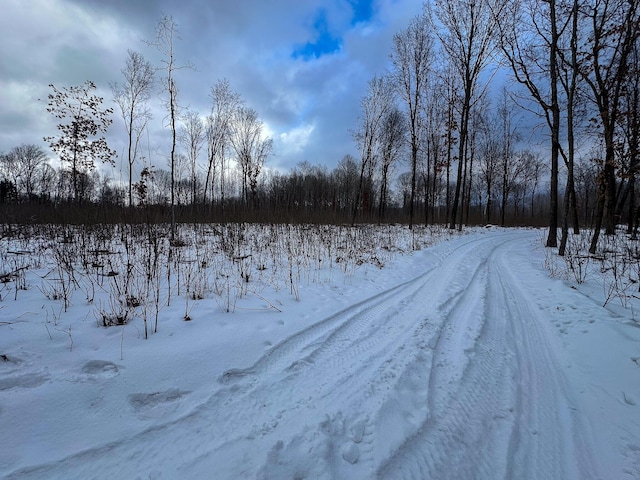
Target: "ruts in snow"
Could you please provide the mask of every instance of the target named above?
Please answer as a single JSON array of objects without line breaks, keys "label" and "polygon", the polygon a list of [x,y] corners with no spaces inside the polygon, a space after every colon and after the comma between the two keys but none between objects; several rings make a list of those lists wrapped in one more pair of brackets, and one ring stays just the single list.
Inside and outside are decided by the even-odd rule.
[{"label": "ruts in snow", "polygon": [[560,350],[547,319],[509,268],[511,247],[532,237],[519,231],[457,241],[449,251],[441,253],[422,274],[317,322],[281,341],[250,366],[239,366],[210,381],[218,385],[212,396],[185,415],[109,444],[81,452],[57,462],[16,471],[7,478],[121,478],[134,468],[141,478],[163,478],[484,479],[572,479],[599,478],[598,466],[591,459],[592,441],[577,412],[556,357]]}]

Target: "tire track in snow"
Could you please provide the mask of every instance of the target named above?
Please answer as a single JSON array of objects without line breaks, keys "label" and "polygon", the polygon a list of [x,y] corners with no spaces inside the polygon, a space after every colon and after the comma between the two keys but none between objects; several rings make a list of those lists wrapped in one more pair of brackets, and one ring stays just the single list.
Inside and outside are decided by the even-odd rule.
[{"label": "tire track in snow", "polygon": [[[190,478],[207,471],[217,478],[276,477],[356,478],[389,477],[396,471],[409,478],[495,478],[516,464],[509,462],[509,441],[517,416],[513,378],[513,344],[505,314],[496,315],[505,305],[486,301],[501,290],[488,258],[508,239],[524,237],[520,232],[461,242],[426,273],[346,309],[280,342],[249,368],[231,370],[221,377],[222,384],[209,400],[177,420],[149,428],[132,437],[68,457],[53,465],[42,465],[16,472],[8,478],[117,478],[120,463],[135,462],[143,478]],[[450,472],[468,473],[467,477],[451,477]],[[157,450],[164,443],[168,449]]]},{"label": "tire track in snow", "polygon": [[[450,277],[449,272],[455,271],[454,266],[450,266],[452,253],[445,255],[433,255],[439,261],[427,271],[412,279],[350,306],[323,320],[284,339],[267,352],[249,368],[228,370],[220,378],[221,383],[230,383],[245,378],[252,382],[258,377],[270,371],[277,371],[291,366],[297,361],[310,356],[306,352],[325,347],[329,344],[333,345],[337,339],[330,337],[355,327],[359,324],[364,326],[367,320],[382,309],[392,307],[394,303],[405,305],[422,289],[426,283],[436,281],[438,285],[451,286],[443,281]],[[471,250],[477,248],[477,240],[464,242],[455,249],[456,256],[464,256]],[[436,287],[439,294],[453,295],[445,289]],[[402,300],[396,297],[402,293]],[[460,287],[456,293],[460,293]]]},{"label": "tire track in snow", "polygon": [[509,473],[512,478],[540,478],[591,479],[600,478],[597,466],[592,454],[593,448],[585,427],[581,421],[562,371],[558,356],[562,349],[550,322],[543,316],[541,311],[524,291],[519,282],[511,272],[506,261],[504,251],[496,263],[497,275],[503,294],[503,299],[510,317],[517,321],[513,321],[513,334],[519,378],[517,382],[518,398],[516,425],[511,439]]},{"label": "tire track in snow", "polygon": [[[396,443],[401,443],[405,435],[428,414],[427,402],[428,378],[424,379],[424,371],[429,372],[430,354],[422,351],[429,346],[423,337],[438,335],[442,322],[434,321],[434,315],[425,313],[425,305],[434,308],[453,308],[449,297],[454,289],[456,299],[454,305],[465,300],[469,281],[473,281],[480,266],[472,250],[489,247],[491,242],[477,242],[472,246],[459,249],[456,254],[447,257],[437,271],[414,294],[395,300],[394,306],[405,305],[401,311],[375,318],[366,335],[354,336],[352,331],[344,339],[337,336],[319,347],[313,362],[304,363],[304,373],[315,379],[324,371],[331,372],[330,389],[324,383],[313,397],[315,402],[322,398],[327,409],[336,403],[355,397],[363,410],[376,413],[376,430],[384,431],[377,442],[374,457],[379,460],[389,455],[389,450]],[[345,375],[335,375],[351,357],[350,353],[359,349],[367,352],[367,356],[361,353],[358,369],[347,369]],[[361,469],[359,475],[354,477],[354,472],[342,472],[352,478],[370,478],[375,469],[375,464]],[[373,348],[370,340],[372,336],[377,340],[386,339],[381,348]],[[398,423],[403,427],[401,438],[393,438],[393,431],[398,429]],[[284,462],[283,456],[279,455],[278,463]],[[353,342],[345,342],[346,338],[353,338]]]},{"label": "tire track in snow", "polygon": [[[495,243],[489,251],[481,253],[482,264],[464,295],[443,318],[445,336],[440,336],[436,345],[429,387],[429,397],[433,413],[378,470],[378,478],[422,478],[455,479],[478,478],[495,479],[504,477],[506,451],[505,438],[509,438],[512,424],[510,411],[512,399],[510,390],[511,370],[510,365],[511,353],[506,345],[507,329],[505,315],[495,311],[496,306],[493,299],[496,294],[492,284],[491,258],[500,245]],[[470,334],[465,342],[460,342],[466,331]]]},{"label": "tire track in snow", "polygon": [[[587,434],[574,410],[556,355],[554,334],[549,331],[548,321],[532,303],[516,278],[510,273],[507,255],[511,242],[503,242],[489,255],[483,327],[475,343],[473,358],[463,375],[459,389],[443,388],[449,395],[449,402],[441,402],[441,408],[433,408],[434,415],[427,419],[416,434],[408,439],[378,471],[378,478],[496,479],[501,478],[526,479],[579,479],[600,478],[591,455],[592,450]],[[443,382],[451,381],[449,374],[439,376],[437,359],[431,376],[430,397],[433,402]],[[457,323],[460,319],[454,314],[447,321]]]},{"label": "tire track in snow", "polygon": [[[247,396],[265,399],[267,409],[287,405],[274,422],[279,427],[293,417],[295,423],[312,411],[340,413],[336,406],[350,402],[367,412],[385,408],[390,383],[404,389],[408,371],[416,373],[416,364],[428,364],[428,356],[416,349],[416,343],[424,343],[419,337],[437,331],[438,324],[432,322],[425,312],[425,306],[446,308],[451,302],[449,297],[454,289],[459,302],[479,263],[471,253],[485,243],[488,247],[492,242],[477,242],[459,247],[454,255],[449,255],[435,272],[424,275],[404,285],[402,289],[394,289],[392,298],[385,293],[367,301],[368,306],[349,315],[319,342],[310,340],[306,332],[291,337],[277,347],[275,354],[266,355],[249,369],[254,378],[250,381]],[[293,462],[292,457],[300,454],[301,444],[311,442],[295,437],[291,442],[288,461],[286,449],[278,443],[277,464]],[[388,455],[389,438],[383,435],[374,456],[378,458]],[[325,430],[324,421],[319,426],[300,429],[298,437],[310,436],[315,440],[317,430]],[[233,408],[234,412],[245,412],[235,423],[245,424],[248,410]],[[427,415],[426,403],[427,379],[423,393],[422,415]],[[362,468],[368,473],[355,478],[369,478],[374,466]],[[403,396],[416,396],[416,386],[412,386]],[[235,370],[232,375],[240,380],[245,378],[244,371],[237,376]],[[404,426],[411,429],[409,423],[416,423],[415,417]],[[312,351],[301,359],[300,352]],[[397,414],[391,416],[395,421],[402,420]],[[421,407],[413,402],[412,407]]]}]

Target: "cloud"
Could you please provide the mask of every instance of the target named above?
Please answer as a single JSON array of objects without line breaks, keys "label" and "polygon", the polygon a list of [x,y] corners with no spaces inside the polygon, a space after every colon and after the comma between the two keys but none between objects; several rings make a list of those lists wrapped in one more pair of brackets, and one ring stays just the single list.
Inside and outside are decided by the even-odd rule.
[{"label": "cloud", "polygon": [[280,133],[277,137],[275,143],[276,150],[281,152],[284,155],[288,156],[292,154],[301,154],[307,146],[315,128],[314,124],[305,124],[286,132]]},{"label": "cloud", "polygon": [[[55,125],[45,110],[49,82],[59,86],[78,85],[89,79],[95,81],[108,106],[113,106],[108,83],[120,80],[128,49],[137,50],[156,65],[161,65],[161,56],[157,50],[146,45],[142,40],[153,40],[155,26],[163,14],[173,15],[180,31],[180,39],[175,42],[177,64],[193,64],[196,70],[184,69],[176,73],[180,105],[206,114],[210,108],[209,90],[218,80],[224,78],[263,119],[272,133],[276,147],[271,163],[284,171],[304,160],[333,167],[346,153],[356,153],[350,133],[358,117],[360,98],[364,95],[368,79],[387,67],[392,36],[420,11],[422,5],[410,0],[274,0],[267,2],[256,0],[190,0],[179,2],[164,0],[29,0],[5,0],[0,25],[7,40],[0,47],[3,66],[0,76],[0,127],[0,153],[22,142],[40,144],[43,136],[55,134]],[[169,135],[163,124],[162,93],[158,93],[151,103],[155,116],[150,125],[150,139],[158,153],[167,149]],[[120,152],[123,144],[123,129],[115,116],[108,140]]]},{"label": "cloud", "polygon": [[305,44],[294,49],[292,56],[295,59],[301,58],[304,60],[311,60],[316,59],[326,54],[330,54],[340,50],[342,43],[341,38],[332,33],[329,28],[326,9],[320,9],[313,24],[313,30],[315,33],[315,38],[311,41],[306,42]]}]

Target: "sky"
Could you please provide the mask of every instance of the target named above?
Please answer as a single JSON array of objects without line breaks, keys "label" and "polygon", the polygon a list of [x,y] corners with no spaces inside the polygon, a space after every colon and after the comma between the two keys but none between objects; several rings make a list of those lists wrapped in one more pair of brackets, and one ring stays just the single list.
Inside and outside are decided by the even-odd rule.
[{"label": "sky", "polygon": [[[265,132],[274,139],[274,151],[266,165],[286,172],[302,161],[334,167],[346,153],[357,154],[350,132],[357,123],[361,99],[365,94],[368,80],[388,68],[393,35],[403,29],[423,8],[420,0],[189,0],[179,2],[166,0],[3,0],[0,23],[0,153],[24,143],[40,145],[54,158],[43,137],[56,134],[56,122],[45,109],[50,83],[59,88],[94,81],[105,100],[104,106],[115,107],[109,85],[121,80],[128,49],[139,52],[155,65],[160,66],[160,53],[144,42],[154,40],[156,24],[163,15],[172,15],[181,34],[175,45],[177,63],[193,65],[194,69],[182,69],[176,75],[180,105],[206,115],[210,109],[210,89],[219,79],[227,79],[232,89],[241,95],[246,105],[255,109],[265,124]],[[165,168],[170,136],[161,102],[161,93],[156,93],[150,104],[154,112],[149,134],[156,168]],[[124,150],[126,135],[122,121],[115,115],[106,139],[120,155]]]}]

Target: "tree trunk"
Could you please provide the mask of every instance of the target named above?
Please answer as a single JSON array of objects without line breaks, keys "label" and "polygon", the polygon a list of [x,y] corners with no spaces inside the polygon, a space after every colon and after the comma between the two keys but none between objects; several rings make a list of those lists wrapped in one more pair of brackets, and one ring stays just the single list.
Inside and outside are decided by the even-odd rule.
[{"label": "tree trunk", "polygon": [[[449,229],[456,229],[458,209],[460,201],[460,195],[463,181],[464,163],[466,152],[466,145],[468,129],[470,95],[469,88],[466,88],[463,107],[461,112],[460,131],[458,154],[458,166],[456,184],[454,198],[451,207],[451,215]],[[467,87],[469,86],[469,82],[467,82]]]},{"label": "tree trunk", "polygon": [[595,215],[595,219],[594,230],[590,246],[589,253],[593,255],[597,250],[597,246],[601,229],[602,227],[604,210],[605,208],[605,200],[606,188],[601,174],[597,180],[598,186],[598,194],[597,205]]},{"label": "tree trunk", "polygon": [[416,180],[417,160],[418,152],[417,139],[413,133],[412,134],[411,159],[412,164],[411,181],[410,206],[409,204],[409,229],[413,229],[414,211],[415,202],[416,184]]},{"label": "tree trunk", "polygon": [[176,114],[175,109],[175,95],[174,91],[175,87],[171,78],[169,78],[170,108],[170,117],[172,133],[172,140],[171,155],[170,159],[171,163],[170,168],[171,166],[171,240],[175,240],[176,236],[176,226],[175,203],[175,160],[176,138],[176,131],[175,118]]},{"label": "tree trunk", "polygon": [[551,167],[550,190],[550,202],[549,231],[546,244],[547,247],[557,247],[558,214],[558,181],[559,159],[560,143],[559,139],[560,135],[560,124],[561,120],[558,96],[558,48],[559,34],[557,30],[556,8],[556,4],[555,0],[549,1],[551,32],[551,42],[549,52],[551,99],[551,112],[552,116],[551,135]]},{"label": "tree trunk", "polygon": [[568,177],[567,181],[567,185],[565,191],[565,195],[563,209],[563,220],[561,232],[561,238],[558,255],[560,256],[564,256],[566,251],[566,247],[568,239],[569,224],[570,202],[570,197],[571,195],[569,183],[570,181]]}]

